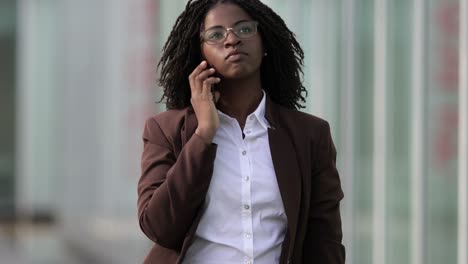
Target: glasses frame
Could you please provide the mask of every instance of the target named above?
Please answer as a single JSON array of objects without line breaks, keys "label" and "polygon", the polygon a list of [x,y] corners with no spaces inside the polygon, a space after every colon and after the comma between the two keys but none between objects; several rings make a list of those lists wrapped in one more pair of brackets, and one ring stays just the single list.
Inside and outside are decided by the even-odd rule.
[{"label": "glasses frame", "polygon": [[253,35],[248,37],[240,37],[234,28],[238,25],[236,25],[233,27],[228,28],[222,27],[224,30],[225,31],[224,36],[223,38],[216,42],[211,42],[206,40],[204,36],[206,32],[206,30],[201,31],[200,34],[200,41],[205,43],[209,45],[216,45],[223,42],[227,39],[230,30],[237,38],[242,39],[248,39],[253,37],[258,34],[258,21],[252,20],[248,21],[243,21],[239,23],[239,24],[247,22],[252,22],[254,25],[255,31]]}]

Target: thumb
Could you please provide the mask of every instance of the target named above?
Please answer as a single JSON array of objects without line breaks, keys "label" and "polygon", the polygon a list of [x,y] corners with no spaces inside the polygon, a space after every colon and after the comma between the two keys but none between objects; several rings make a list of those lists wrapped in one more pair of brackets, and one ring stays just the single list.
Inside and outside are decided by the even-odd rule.
[{"label": "thumb", "polygon": [[220,92],[218,91],[214,91],[214,99],[215,105],[219,100],[220,96]]}]

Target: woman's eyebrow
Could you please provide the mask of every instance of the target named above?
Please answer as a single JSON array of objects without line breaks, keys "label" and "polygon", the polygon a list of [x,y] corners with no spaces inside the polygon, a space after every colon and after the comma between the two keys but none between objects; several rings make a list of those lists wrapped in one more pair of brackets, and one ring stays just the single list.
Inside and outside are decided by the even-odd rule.
[{"label": "woman's eyebrow", "polygon": [[[216,28],[224,28],[224,26],[220,25],[214,25],[216,26],[212,26],[206,29],[205,30],[205,31],[208,30]],[[235,22],[233,26],[235,26],[240,23],[250,21],[252,20],[244,19],[242,20],[238,20],[240,21]]]}]

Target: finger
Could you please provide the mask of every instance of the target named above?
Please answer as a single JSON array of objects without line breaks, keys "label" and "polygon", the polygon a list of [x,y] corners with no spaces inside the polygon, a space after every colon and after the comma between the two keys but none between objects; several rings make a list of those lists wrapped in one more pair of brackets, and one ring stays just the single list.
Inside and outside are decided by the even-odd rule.
[{"label": "finger", "polygon": [[200,73],[206,71],[205,69],[207,66],[208,65],[206,61],[202,61],[192,72],[189,76],[189,82],[192,93],[201,93],[202,91],[202,86],[199,82],[204,81],[199,78]]},{"label": "finger", "polygon": [[195,68],[189,76],[189,80],[190,79],[194,80],[207,66],[208,65],[206,61],[204,60],[196,67]]},{"label": "finger", "polygon": [[196,78],[197,80],[202,81],[203,81],[209,77],[210,75],[214,74],[215,70],[214,68],[210,68],[210,69],[203,70]]},{"label": "finger", "polygon": [[220,78],[216,77],[209,77],[203,81],[203,87],[202,94],[207,94],[211,93],[211,89],[212,85],[216,84],[220,82]]},{"label": "finger", "polygon": [[217,91],[212,92],[214,93],[214,100],[215,104],[219,101],[220,97],[220,93],[221,92]]}]

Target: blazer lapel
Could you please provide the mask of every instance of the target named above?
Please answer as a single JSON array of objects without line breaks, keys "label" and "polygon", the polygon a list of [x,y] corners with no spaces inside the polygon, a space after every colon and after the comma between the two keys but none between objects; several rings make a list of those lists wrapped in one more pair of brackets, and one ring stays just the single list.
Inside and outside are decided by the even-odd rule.
[{"label": "blazer lapel", "polygon": [[300,208],[301,198],[301,175],[294,145],[289,134],[282,125],[278,122],[277,110],[274,105],[267,96],[266,111],[266,117],[272,127],[268,131],[271,155],[279,187],[288,221],[289,245],[289,255],[290,255],[294,247]]}]

